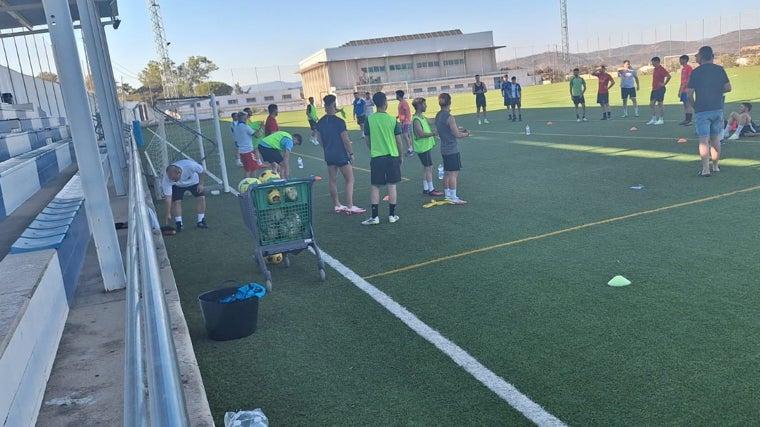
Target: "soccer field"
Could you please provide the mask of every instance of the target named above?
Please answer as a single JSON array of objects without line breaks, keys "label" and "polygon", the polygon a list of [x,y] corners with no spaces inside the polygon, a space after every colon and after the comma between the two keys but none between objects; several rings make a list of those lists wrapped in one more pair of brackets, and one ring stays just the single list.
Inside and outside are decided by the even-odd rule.
[{"label": "soccer field", "polygon": [[[641,106],[641,117],[620,118],[620,101],[611,96],[614,119],[600,122],[599,106],[588,103],[588,123],[576,123],[565,84],[524,88],[523,122],[507,122],[497,91],[489,91],[490,125],[475,124],[473,96],[455,96],[453,110],[459,124],[472,130],[473,136],[460,141],[462,161],[458,193],[469,204],[422,207],[431,197],[422,195],[421,167],[416,156],[403,162],[396,224],[360,225],[365,216],[334,215],[326,180],[314,182],[314,234],[328,265],[326,281],[320,282],[315,256],[306,251],[291,257],[290,267],[272,266],[274,290],[260,301],[257,333],[237,341],[217,342],[207,340],[196,296],[231,279],[244,283],[264,280],[251,257],[254,245],[242,222],[238,199],[228,194],[208,198],[208,231],[191,228],[165,240],[217,426],[226,411],[261,407],[274,425],[481,425],[486,426],[547,425],[753,425],[760,416],[757,401],[760,301],[756,288],[758,274],[758,198],[760,194],[760,137],[725,143],[720,171],[708,179],[696,176],[699,166],[694,128],[676,125],[684,117],[673,90],[667,94],[666,125],[647,127],[648,105]],[[349,116],[356,160],[355,203],[369,209],[369,154]],[[756,69],[728,69],[735,90],[727,97],[729,111],[740,101],[760,101]],[[294,153],[304,159],[305,169],[294,169],[297,176],[327,175],[320,149],[307,140]],[[304,113],[281,114],[281,129],[308,135]],[[632,281],[628,287],[611,287],[606,283],[618,274]],[[243,177],[230,154],[231,183]],[[642,77],[640,100],[648,100],[648,81]],[[596,81],[590,80],[586,100],[595,100]],[[194,202],[186,201],[185,216],[194,216]],[[387,217],[387,203],[381,202],[380,219]],[[429,99],[429,118],[439,110]],[[436,146],[433,162],[441,160]]]}]

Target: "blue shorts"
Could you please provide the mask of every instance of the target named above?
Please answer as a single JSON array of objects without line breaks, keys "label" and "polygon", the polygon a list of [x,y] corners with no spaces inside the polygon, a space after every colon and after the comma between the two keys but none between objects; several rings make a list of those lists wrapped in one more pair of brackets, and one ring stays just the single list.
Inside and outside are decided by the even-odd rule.
[{"label": "blue shorts", "polygon": [[402,135],[403,134],[411,134],[411,124],[401,124]]},{"label": "blue shorts", "polygon": [[680,101],[683,103],[687,103],[688,101],[688,96],[686,92],[681,92],[679,96]]},{"label": "blue shorts", "polygon": [[607,93],[600,93],[598,94],[597,95],[597,103],[603,105],[609,104],[609,94]]},{"label": "blue shorts", "polygon": [[664,86],[659,89],[655,90],[652,91],[650,97],[650,101],[661,102],[663,103],[666,90]]},{"label": "blue shorts", "polygon": [[710,136],[721,135],[723,131],[723,109],[715,110],[699,112],[695,112],[694,117],[697,138],[705,138]]}]

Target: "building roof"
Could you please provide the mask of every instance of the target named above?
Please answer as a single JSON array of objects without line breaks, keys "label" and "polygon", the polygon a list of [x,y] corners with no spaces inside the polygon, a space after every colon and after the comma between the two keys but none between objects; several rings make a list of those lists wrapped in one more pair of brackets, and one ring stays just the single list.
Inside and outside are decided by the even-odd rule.
[{"label": "building roof", "polygon": [[[0,30],[22,30],[13,32],[13,36],[35,33],[47,32],[47,22],[42,0],[0,0]],[[96,1],[92,2],[100,17],[114,20],[118,15],[117,0],[110,1]],[[79,21],[80,19],[76,1],[68,1],[70,11],[73,21]]]},{"label": "building roof", "polygon": [[434,32],[405,35],[360,40],[349,41],[339,47],[359,46],[377,44],[413,40],[426,39],[446,36],[463,35],[462,31],[458,29],[448,30]]}]

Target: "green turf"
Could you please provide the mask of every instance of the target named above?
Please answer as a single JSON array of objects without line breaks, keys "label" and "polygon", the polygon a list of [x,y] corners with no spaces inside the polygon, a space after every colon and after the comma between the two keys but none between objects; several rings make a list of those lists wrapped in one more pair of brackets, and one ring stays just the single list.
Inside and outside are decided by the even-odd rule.
[{"label": "green turf", "polygon": [[[665,126],[645,126],[648,106],[642,107],[642,117],[619,119],[619,101],[613,100],[613,121],[598,121],[599,106],[589,105],[589,123],[576,123],[564,84],[524,89],[524,123],[507,123],[503,109],[491,112],[492,125],[478,126],[473,119],[471,94],[453,98],[458,123],[473,129],[473,136],[461,142],[463,168],[458,193],[469,205],[422,207],[430,198],[421,196],[421,168],[416,158],[405,159],[399,191],[399,223],[361,226],[362,216],[334,215],[325,179],[313,185],[314,231],[319,247],[384,292],[568,425],[753,425],[760,416],[756,396],[760,298],[754,289],[759,275],[757,213],[760,137],[725,144],[721,172],[708,179],[695,176],[699,166],[694,129],[677,126],[683,110],[669,91]],[[243,226],[237,200],[229,195],[208,198],[208,231],[191,228],[166,241],[210,402],[218,426],[226,410],[262,408],[273,425],[530,425],[529,421],[329,267],[326,282],[320,282],[315,257],[306,251],[291,257],[291,267],[272,266],[274,291],[261,300],[257,333],[229,343],[207,340],[196,299],[201,292],[219,287],[224,280],[261,281],[262,277],[252,260],[253,242]],[[355,202],[369,208],[368,153],[353,123],[351,133],[357,155]],[[730,110],[741,100],[760,100],[760,86],[748,81],[757,68],[728,70],[736,91],[728,96]],[[293,174],[327,176],[320,149],[307,143],[295,150],[306,166]],[[280,118],[281,128],[307,134],[303,113],[283,113]],[[605,285],[614,275],[625,275],[633,284],[618,289]],[[230,176],[243,175],[229,156]],[[192,218],[195,204],[185,201],[185,216]],[[498,93],[491,91],[488,103],[498,105]],[[387,216],[387,202],[380,205],[381,219]],[[524,136],[524,124],[530,124],[534,134]],[[642,95],[648,95],[646,78],[642,78]]]}]

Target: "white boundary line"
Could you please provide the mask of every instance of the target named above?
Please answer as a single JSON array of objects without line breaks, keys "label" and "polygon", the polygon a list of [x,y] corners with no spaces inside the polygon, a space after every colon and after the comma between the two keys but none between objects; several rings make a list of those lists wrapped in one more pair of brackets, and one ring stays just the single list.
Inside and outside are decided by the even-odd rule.
[{"label": "white boundary line", "polygon": [[539,426],[567,426],[562,421],[549,413],[509,383],[491,371],[463,349],[420,320],[415,315],[341,263],[320,249],[321,254],[325,262],[380,304],[423,338],[431,343],[461,367],[514,408]]}]

